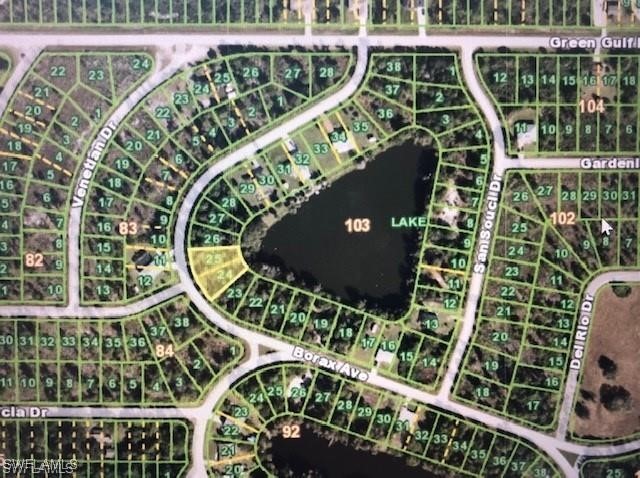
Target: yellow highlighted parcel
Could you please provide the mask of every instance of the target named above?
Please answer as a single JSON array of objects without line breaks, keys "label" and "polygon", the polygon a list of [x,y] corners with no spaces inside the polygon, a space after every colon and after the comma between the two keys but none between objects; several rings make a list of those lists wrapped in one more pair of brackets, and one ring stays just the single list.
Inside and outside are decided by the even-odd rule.
[{"label": "yellow highlighted parcel", "polygon": [[218,297],[243,274],[249,269],[242,255],[240,246],[217,246],[215,247],[193,247],[188,249],[188,257],[196,282],[204,293],[208,300],[214,300]]}]

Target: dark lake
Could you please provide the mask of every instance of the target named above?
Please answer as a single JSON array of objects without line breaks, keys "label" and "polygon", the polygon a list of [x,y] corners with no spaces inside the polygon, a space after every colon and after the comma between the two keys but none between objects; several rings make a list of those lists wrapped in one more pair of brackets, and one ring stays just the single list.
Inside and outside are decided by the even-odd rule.
[{"label": "dark lake", "polygon": [[[278,265],[286,272],[291,272],[307,286],[317,284],[349,305],[355,305],[363,299],[371,306],[390,312],[401,312],[408,306],[415,269],[415,263],[410,256],[421,248],[417,241],[419,228],[391,228],[391,217],[423,216],[432,185],[433,177],[437,164],[437,156],[435,151],[407,142],[382,152],[362,170],[350,172],[304,203],[295,214],[287,214],[267,231],[259,253],[253,258],[254,262]],[[370,233],[348,233],[344,222],[350,218],[366,218],[370,220]]]},{"label": "dark lake", "polygon": [[[356,450],[355,447],[338,442],[331,443],[327,440],[308,428],[303,428],[300,438],[296,439],[284,439],[280,435],[272,437],[270,451],[272,458],[272,467],[267,467],[281,472],[288,469],[294,473],[286,475],[295,477],[309,476],[309,470],[315,470],[317,474],[310,475],[319,478],[433,478],[432,474],[420,468],[407,465],[404,458],[398,457],[383,453],[372,454],[369,450]],[[251,477],[260,478],[260,472]]]}]

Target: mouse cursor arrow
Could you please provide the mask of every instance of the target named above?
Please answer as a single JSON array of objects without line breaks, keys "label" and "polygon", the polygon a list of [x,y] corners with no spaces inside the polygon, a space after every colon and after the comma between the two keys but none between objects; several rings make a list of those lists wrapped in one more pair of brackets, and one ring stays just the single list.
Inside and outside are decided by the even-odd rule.
[{"label": "mouse cursor arrow", "polygon": [[613,230],[613,228],[606,220],[602,219],[601,222],[601,234],[604,235],[610,236],[610,235]]}]

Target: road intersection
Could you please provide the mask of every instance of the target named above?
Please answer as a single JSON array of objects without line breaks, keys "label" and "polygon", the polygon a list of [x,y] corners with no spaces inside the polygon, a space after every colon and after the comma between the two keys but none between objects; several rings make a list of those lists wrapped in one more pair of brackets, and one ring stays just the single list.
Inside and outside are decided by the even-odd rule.
[{"label": "road intersection", "polygon": [[[41,48],[53,46],[137,46],[147,44],[168,50],[179,44],[189,43],[193,48],[158,70],[123,102],[109,119],[118,123],[150,91],[185,65],[205,56],[209,46],[222,44],[239,45],[283,46],[287,45],[352,47],[357,49],[357,61],[351,79],[337,92],[300,113],[297,117],[282,124],[218,161],[191,185],[180,207],[174,235],[174,258],[181,283],[127,306],[82,307],[79,300],[80,254],[79,242],[81,210],[73,210],[69,226],[69,285],[74,294],[66,307],[38,306],[0,306],[0,316],[27,317],[121,317],[137,313],[180,294],[186,294],[194,304],[213,324],[232,335],[240,337],[251,344],[249,359],[220,380],[200,406],[179,408],[98,408],[50,407],[49,417],[127,417],[146,418],[183,417],[192,420],[195,426],[190,477],[206,476],[203,450],[205,445],[206,425],[215,404],[234,381],[256,369],[272,363],[294,361],[292,344],[237,325],[219,314],[202,295],[190,275],[185,248],[188,221],[197,199],[211,181],[227,169],[344,102],[356,92],[366,73],[369,54],[375,48],[430,46],[457,49],[461,54],[463,74],[468,88],[483,114],[492,134],[494,157],[490,176],[503,177],[505,170],[537,168],[580,169],[580,158],[510,158],[506,155],[502,124],[475,71],[473,53],[478,48],[497,48],[507,44],[513,48],[546,48],[551,40],[549,35],[525,36],[489,35],[485,36],[441,35],[396,36],[384,35],[367,35],[362,27],[359,36],[311,35],[292,36],[241,34],[152,34],[141,37],[135,34],[70,34],[62,36],[47,34],[29,36],[31,47],[0,95],[0,114],[4,109],[12,91]],[[581,455],[602,456],[640,449],[640,440],[619,445],[595,446],[567,442],[566,433],[578,379],[578,372],[569,374],[559,423],[555,436],[535,431],[507,420],[458,403],[450,398],[455,379],[474,329],[484,274],[479,272],[471,275],[462,322],[441,388],[437,394],[423,392],[370,371],[368,383],[423,403],[437,406],[531,441],[550,456],[568,477],[577,476],[577,471],[563,452]],[[596,277],[586,288],[592,295],[602,285],[612,280],[637,280],[637,272],[611,272]],[[0,34],[0,43],[19,48],[26,37],[21,33]],[[274,351],[265,355],[257,355],[258,345]]]}]

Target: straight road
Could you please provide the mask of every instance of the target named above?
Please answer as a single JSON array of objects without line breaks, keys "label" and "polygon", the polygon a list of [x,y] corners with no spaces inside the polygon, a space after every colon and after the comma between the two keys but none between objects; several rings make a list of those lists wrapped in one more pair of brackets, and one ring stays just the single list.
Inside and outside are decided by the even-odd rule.
[{"label": "straight road", "polygon": [[[463,46],[462,51],[462,71],[466,85],[482,112],[488,124],[492,135],[494,152],[493,159],[493,168],[488,178],[502,177],[509,161],[505,154],[505,145],[502,133],[502,124],[498,117],[488,96],[482,87],[475,71],[473,55],[475,47]],[[439,394],[440,398],[448,398],[452,390],[466,350],[476,322],[476,314],[484,279],[484,273],[474,272],[471,276],[461,328],[448,365]],[[482,223],[486,223],[487,206],[484,207]],[[498,221],[493,221],[491,229],[487,229],[491,235]]]},{"label": "straight road", "polygon": [[34,317],[63,318],[117,318],[129,316],[137,314],[168,300],[184,292],[184,286],[181,284],[177,284],[141,300],[126,305],[97,307],[88,306],[64,307],[48,306],[26,305],[12,305],[0,306],[0,316],[18,318],[23,317],[27,319]]},{"label": "straight road", "polygon": [[[190,476],[199,476],[205,464],[202,454],[207,416],[217,399],[227,390],[231,381],[254,369],[260,362],[255,355],[258,344],[278,352],[263,357],[277,356],[279,361],[292,360],[293,345],[241,327],[219,315],[200,293],[190,277],[185,251],[186,225],[196,200],[212,179],[223,171],[351,97],[363,80],[366,69],[368,53],[371,48],[412,47],[427,46],[460,49],[462,53],[462,71],[468,86],[488,122],[493,137],[494,157],[492,174],[502,175],[509,168],[579,168],[579,159],[510,159],[506,157],[501,124],[491,102],[481,87],[474,69],[473,51],[478,48],[495,48],[507,45],[514,49],[535,49],[549,46],[550,35],[523,36],[503,35],[422,35],[412,36],[366,35],[361,28],[358,36],[332,35],[284,35],[173,33],[154,34],[110,33],[60,35],[8,33],[0,34],[0,43],[10,46],[23,45],[27,40],[35,52],[46,46],[84,47],[112,45],[136,48],[145,45],[168,49],[188,42],[199,54],[213,45],[255,45],[274,47],[289,45],[358,48],[358,58],[354,75],[342,89],[299,115],[234,152],[211,167],[188,192],[179,212],[175,235],[175,254],[181,284],[129,306],[98,308],[78,307],[74,300],[71,307],[0,306],[0,315],[19,315],[104,317],[130,315],[176,295],[185,292],[210,321],[227,332],[241,337],[252,344],[250,360],[218,384],[201,407],[194,409],[119,409],[126,416],[137,417],[163,413],[190,418],[197,424],[198,445],[192,448],[195,464]],[[439,395],[429,394],[371,372],[370,383],[395,393],[463,415],[500,430],[515,434],[533,442],[552,457],[567,476],[575,476],[575,472],[560,450],[589,455],[607,455],[638,449],[640,441],[615,446],[589,447],[566,442],[564,436],[550,436],[450,400],[449,395],[473,330],[484,275],[475,273],[471,278],[462,325]],[[162,74],[155,75],[123,104],[112,117],[121,120],[153,86],[158,84],[171,72],[171,67]],[[75,413],[82,417],[118,413],[118,409],[98,409],[90,407],[74,409],[62,408],[52,409],[54,414]],[[0,108],[6,106],[7,99],[18,81],[15,74],[10,80],[13,84],[0,95]],[[572,403],[575,388],[565,390],[563,409]],[[79,223],[74,221],[74,230],[79,230]],[[75,265],[72,273],[79,273]]]},{"label": "straight road", "polygon": [[[146,45],[155,48],[172,48],[176,45],[182,45],[186,43],[195,47],[210,47],[218,45],[235,45],[271,47],[284,46],[304,46],[357,47],[362,38],[366,38],[370,46],[387,48],[400,47],[417,47],[422,46],[460,48],[465,47],[470,49],[503,47],[507,45],[513,49],[535,49],[549,46],[550,39],[555,35],[511,35],[507,34],[465,35],[458,34],[421,36],[415,35],[345,35],[341,34],[311,35],[236,33],[223,34],[181,33],[168,32],[160,34],[147,32],[143,35],[128,32],[118,33],[68,33],[68,34],[4,32],[0,34],[0,44],[11,46],[21,46],[27,43],[33,47],[103,47],[116,44],[119,48],[126,47],[141,47]],[[599,36],[585,37],[598,40]]]}]

